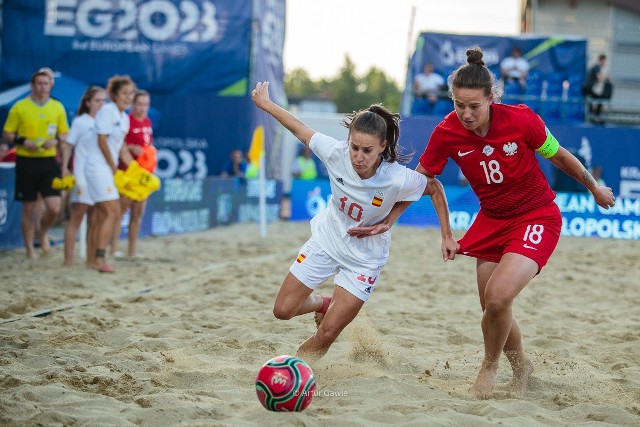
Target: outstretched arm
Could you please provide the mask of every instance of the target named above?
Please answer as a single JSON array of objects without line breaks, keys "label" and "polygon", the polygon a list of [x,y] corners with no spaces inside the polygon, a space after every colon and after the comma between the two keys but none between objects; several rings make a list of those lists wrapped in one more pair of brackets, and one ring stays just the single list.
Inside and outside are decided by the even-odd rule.
[{"label": "outstretched arm", "polygon": [[268,91],[269,81],[265,82],[258,82],[255,88],[251,93],[252,99],[256,106],[271,115],[304,144],[308,146],[311,138],[316,132],[310,128],[290,113],[270,100]]},{"label": "outstretched arm", "polygon": [[450,259],[453,260],[460,247],[458,243],[453,237],[450,225],[449,210],[445,193],[441,182],[434,177],[428,175],[422,166],[418,164],[417,171],[427,176],[427,185],[423,194],[431,197],[432,202],[437,214],[441,230],[442,241],[441,246],[442,257],[445,262]]},{"label": "outstretched arm", "polygon": [[597,182],[577,158],[563,147],[559,147],[558,152],[549,159],[553,164],[565,173],[575,179],[587,188],[592,194],[597,204],[606,209],[615,206],[615,198],[610,187],[597,185]]}]

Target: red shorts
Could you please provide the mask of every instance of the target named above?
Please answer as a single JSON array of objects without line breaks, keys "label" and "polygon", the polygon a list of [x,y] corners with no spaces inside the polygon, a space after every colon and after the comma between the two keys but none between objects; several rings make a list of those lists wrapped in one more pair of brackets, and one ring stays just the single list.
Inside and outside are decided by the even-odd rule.
[{"label": "red shorts", "polygon": [[460,249],[458,253],[469,256],[497,263],[505,253],[511,252],[523,255],[537,262],[540,271],[545,266],[558,243],[561,231],[562,219],[560,211],[555,202],[543,207],[514,218],[498,219],[489,218],[480,211],[470,228],[460,240]]}]

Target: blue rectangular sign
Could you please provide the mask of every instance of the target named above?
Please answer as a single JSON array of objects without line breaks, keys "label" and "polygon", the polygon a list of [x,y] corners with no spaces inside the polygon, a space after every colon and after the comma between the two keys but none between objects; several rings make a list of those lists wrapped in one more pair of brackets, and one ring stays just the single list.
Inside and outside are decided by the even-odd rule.
[{"label": "blue rectangular sign", "polygon": [[1,71],[2,88],[26,82],[33,72],[43,66],[47,66],[67,76],[102,85],[114,74],[127,74],[140,86],[155,94],[184,94],[204,92],[231,95],[245,95],[249,72],[251,27],[251,5],[246,2],[231,0],[155,0],[151,1],[131,0],[121,1],[99,0],[5,0],[3,4],[3,37]]}]

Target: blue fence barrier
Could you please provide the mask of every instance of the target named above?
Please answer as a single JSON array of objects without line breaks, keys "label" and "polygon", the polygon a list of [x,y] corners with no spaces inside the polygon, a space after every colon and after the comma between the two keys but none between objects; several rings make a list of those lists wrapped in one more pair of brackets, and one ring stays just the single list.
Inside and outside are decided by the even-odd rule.
[{"label": "blue fence barrier", "polygon": [[[260,189],[258,180],[241,180],[230,178],[209,177],[201,180],[166,179],[162,181],[162,188],[150,196],[140,230],[140,236],[158,236],[207,230],[216,226],[236,223],[259,222],[259,201]],[[0,250],[20,247],[23,243],[20,225],[21,203],[14,200],[15,164],[0,164]],[[268,223],[277,220],[279,216],[282,191],[280,182],[273,180],[266,180],[266,210]],[[123,219],[122,238],[127,236],[128,214]]]},{"label": "blue fence barrier", "polygon": [[15,167],[13,163],[0,163],[0,249],[5,249],[15,247],[22,246],[23,242],[21,230],[21,204],[14,201],[15,173]]},{"label": "blue fence barrier", "polygon": [[[592,196],[587,193],[557,193],[556,201],[562,213],[563,220],[562,235],[568,236],[614,238],[640,240],[640,199],[618,197],[615,208],[605,210],[597,206]],[[291,200],[291,221],[307,221],[327,205],[331,193],[328,179],[311,181],[295,180],[292,185]],[[469,187],[452,186],[448,185],[445,187],[450,211],[450,222],[453,230],[467,230],[479,210],[478,199]],[[424,197],[410,205],[397,223],[404,225],[439,227],[437,215],[429,197]]]}]

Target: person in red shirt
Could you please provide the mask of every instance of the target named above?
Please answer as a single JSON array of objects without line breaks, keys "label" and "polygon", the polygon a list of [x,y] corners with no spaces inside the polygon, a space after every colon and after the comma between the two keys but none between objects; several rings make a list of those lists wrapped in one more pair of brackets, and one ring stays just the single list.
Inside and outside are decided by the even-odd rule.
[{"label": "person in red shirt", "polygon": [[[470,391],[478,398],[487,399],[492,396],[500,355],[504,352],[513,369],[512,392],[522,395],[534,366],[524,354],[519,325],[512,311],[513,300],[546,264],[558,242],[562,223],[561,213],[554,201],[555,196],[536,158],[536,152],[582,184],[591,192],[597,204],[605,209],[614,206],[615,199],[611,188],[599,185],[577,158],[559,144],[539,116],[525,105],[504,105],[493,102],[499,94],[495,77],[484,64],[481,48],[475,47],[467,51],[467,62],[451,74],[449,86],[455,109],[434,129],[416,170],[431,178],[440,175],[449,157],[457,163],[480,202],[480,211],[470,228],[460,240],[458,253],[477,258],[477,284],[483,316],[481,325],[484,339],[484,357],[476,380]],[[398,203],[383,222],[393,223],[407,206]],[[352,231],[362,236],[374,234],[378,231],[370,227]]]},{"label": "person in red shirt", "polygon": [[[152,123],[148,116],[150,105],[150,95],[146,90],[137,89],[134,95],[131,111],[129,115],[130,125],[129,131],[125,138],[125,144],[134,159],[138,161],[142,167],[153,173],[155,169],[155,148],[153,144],[153,138]],[[136,201],[122,195],[120,199],[121,213],[120,220],[116,222],[111,247],[112,254],[117,257],[122,255],[118,250],[122,219],[125,212],[130,209],[130,215],[128,227],[128,256],[135,256],[137,252],[137,244],[141,222],[145,211],[147,200]],[[127,170],[126,165],[121,161],[118,169]],[[152,151],[154,162],[146,161]]]}]

